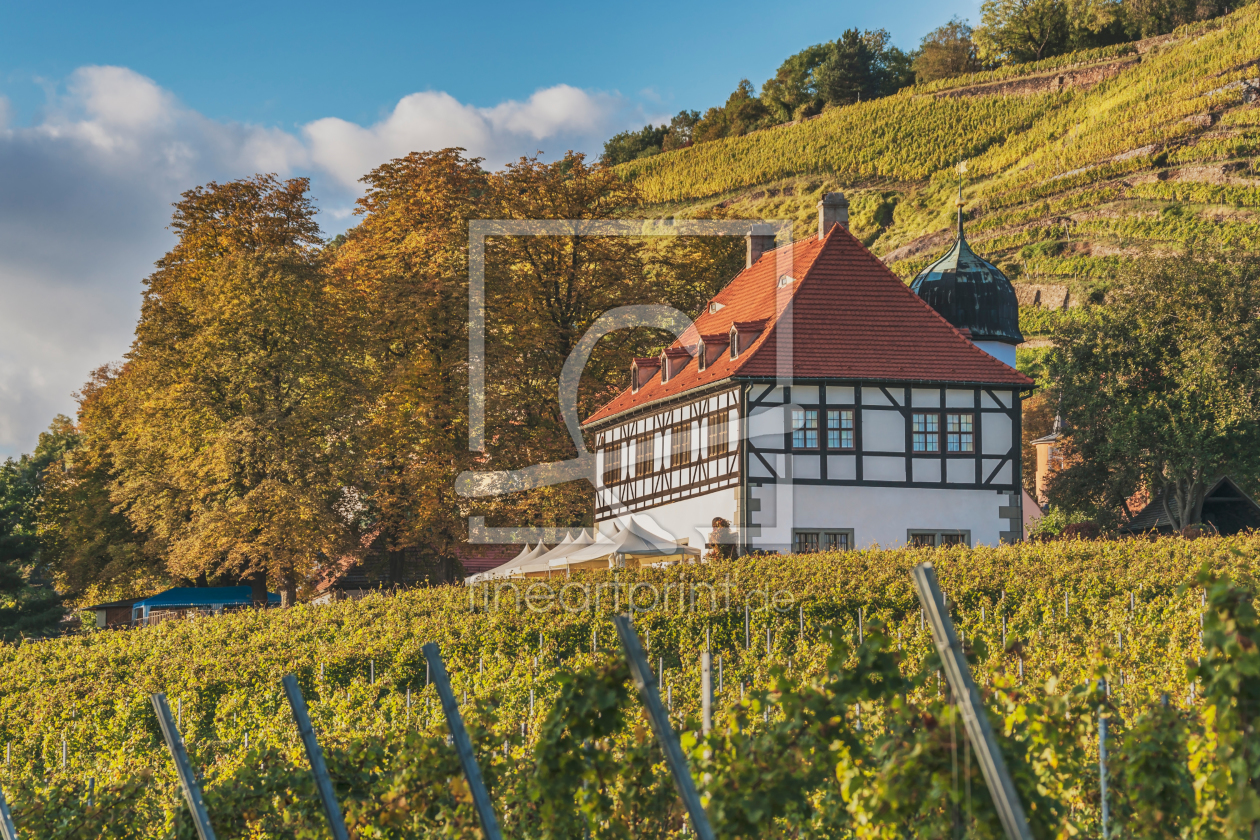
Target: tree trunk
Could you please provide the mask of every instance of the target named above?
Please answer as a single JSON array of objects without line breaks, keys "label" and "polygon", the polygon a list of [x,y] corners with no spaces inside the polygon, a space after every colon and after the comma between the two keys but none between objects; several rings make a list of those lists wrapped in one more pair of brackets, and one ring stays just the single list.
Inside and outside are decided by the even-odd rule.
[{"label": "tree trunk", "polygon": [[288,572],[283,577],[281,583],[281,604],[282,608],[287,608],[295,606],[297,602],[296,579],[292,573]]},{"label": "tree trunk", "polygon": [[250,586],[251,590],[251,600],[255,605],[266,606],[267,602],[267,585],[266,576],[264,572],[253,572],[242,577],[241,583]]}]

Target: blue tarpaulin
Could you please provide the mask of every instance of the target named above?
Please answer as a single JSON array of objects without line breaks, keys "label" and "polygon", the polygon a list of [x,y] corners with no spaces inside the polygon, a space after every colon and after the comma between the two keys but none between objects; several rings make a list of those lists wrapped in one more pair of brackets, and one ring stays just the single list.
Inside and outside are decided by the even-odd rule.
[{"label": "blue tarpaulin", "polygon": [[[167,610],[192,608],[217,610],[226,607],[248,606],[252,604],[251,588],[247,586],[236,586],[232,587],[186,587],[174,588],[134,603],[133,610],[142,610],[146,617],[151,609]],[[267,593],[268,605],[279,605],[281,598],[277,593]]]}]

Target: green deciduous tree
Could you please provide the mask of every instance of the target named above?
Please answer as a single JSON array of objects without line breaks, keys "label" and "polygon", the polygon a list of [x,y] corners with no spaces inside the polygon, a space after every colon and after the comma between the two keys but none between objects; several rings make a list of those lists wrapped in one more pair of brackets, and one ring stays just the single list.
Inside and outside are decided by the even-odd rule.
[{"label": "green deciduous tree", "polygon": [[1010,63],[1038,60],[1068,50],[1070,32],[1068,0],[985,0],[982,6],[982,24],[974,33],[981,59],[987,62]]},{"label": "green deciduous tree", "polygon": [[9,458],[0,468],[0,639],[12,640],[22,636],[39,636],[55,631],[64,613],[59,595],[49,586],[39,581],[47,570],[39,528],[39,515],[45,481],[49,471],[58,469],[62,456],[78,442],[70,419],[59,415],[47,431],[41,434],[34,452],[16,460]]},{"label": "green deciduous tree", "polygon": [[922,40],[918,53],[912,62],[916,80],[920,83],[976,72],[980,67],[972,27],[966,22],[957,17],[927,34]]},{"label": "green deciduous tree", "polygon": [[1165,511],[1176,529],[1200,521],[1205,488],[1218,476],[1229,473],[1246,485],[1260,475],[1260,270],[1251,256],[1192,255],[1148,260],[1137,266],[1103,307],[1092,308],[1087,317],[1063,323],[1055,332],[1056,349],[1049,359],[1049,374],[1065,421],[1068,464],[1051,482],[1051,503],[1077,509],[1093,508],[1114,519],[1126,519],[1125,499],[1142,488],[1163,496]]}]

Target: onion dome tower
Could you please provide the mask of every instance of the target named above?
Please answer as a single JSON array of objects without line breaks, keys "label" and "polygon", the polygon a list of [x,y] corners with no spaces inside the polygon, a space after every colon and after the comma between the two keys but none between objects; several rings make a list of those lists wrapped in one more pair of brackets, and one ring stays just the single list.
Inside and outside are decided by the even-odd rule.
[{"label": "onion dome tower", "polygon": [[961,185],[959,189],[957,238],[951,250],[917,275],[909,288],[956,328],[968,330],[975,345],[1014,369],[1016,365],[1016,346],[1024,340],[1018,324],[1018,301],[1011,282],[997,267],[974,253],[965,239],[963,227]]}]

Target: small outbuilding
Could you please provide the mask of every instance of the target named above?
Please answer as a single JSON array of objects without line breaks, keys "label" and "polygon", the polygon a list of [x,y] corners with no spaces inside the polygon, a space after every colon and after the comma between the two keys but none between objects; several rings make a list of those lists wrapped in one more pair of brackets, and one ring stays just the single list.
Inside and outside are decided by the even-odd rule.
[{"label": "small outbuilding", "polygon": [[246,585],[227,587],[179,587],[133,602],[131,609],[131,623],[138,626],[158,623],[168,620],[193,617],[199,615],[218,615],[225,611],[231,611],[258,606],[279,606],[282,600],[277,593],[266,593],[266,604],[254,602],[251,586]]},{"label": "small outbuilding", "polygon": [[[1260,506],[1237,486],[1230,477],[1224,476],[1211,485],[1205,493],[1202,512],[1202,523],[1224,536],[1229,536],[1248,530],[1260,530]],[[1137,534],[1152,532],[1166,534],[1173,532],[1173,525],[1164,508],[1164,494],[1168,491],[1162,490],[1134,518],[1129,524],[1120,529],[1122,533]],[[1175,508],[1176,498],[1168,498],[1169,506]]]}]

